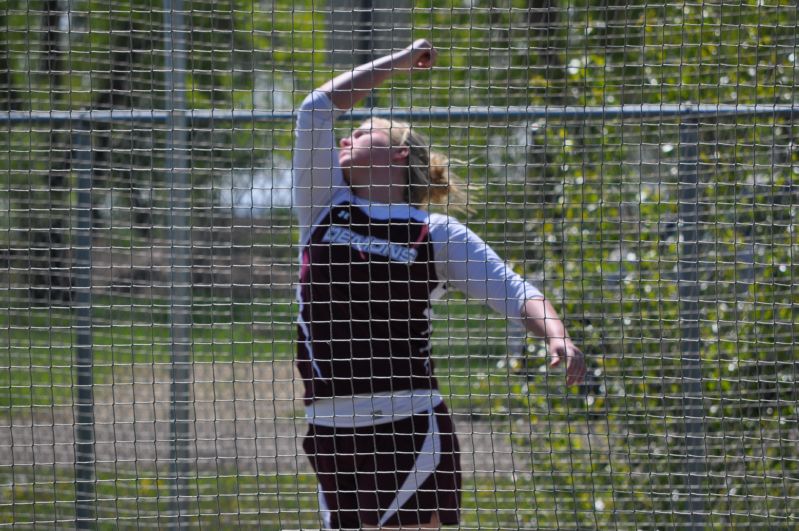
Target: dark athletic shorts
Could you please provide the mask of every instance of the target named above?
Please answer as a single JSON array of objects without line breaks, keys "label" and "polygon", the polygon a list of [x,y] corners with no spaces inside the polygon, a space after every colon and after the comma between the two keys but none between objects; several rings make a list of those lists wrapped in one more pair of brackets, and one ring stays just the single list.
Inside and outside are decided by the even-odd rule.
[{"label": "dark athletic shorts", "polygon": [[357,529],[363,526],[415,526],[429,522],[437,512],[442,525],[458,524],[461,482],[459,448],[451,417],[445,405],[441,402],[432,412],[422,413],[394,422],[355,428],[326,427],[310,424],[303,446],[318,477],[320,508],[326,529]]}]

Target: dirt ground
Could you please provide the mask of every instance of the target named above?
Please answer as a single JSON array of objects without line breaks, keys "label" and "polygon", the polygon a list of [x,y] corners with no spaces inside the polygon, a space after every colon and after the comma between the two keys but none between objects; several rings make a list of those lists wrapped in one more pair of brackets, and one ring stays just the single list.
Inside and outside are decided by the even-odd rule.
[{"label": "dirt ground", "polygon": [[[194,363],[190,397],[187,401],[187,443],[190,461],[200,474],[222,469],[261,474],[287,474],[309,472],[307,461],[299,444],[306,428],[301,401],[296,399],[301,390],[291,362],[255,362],[245,363]],[[170,365],[121,366],[115,369],[112,381],[95,383],[95,456],[98,467],[139,470],[167,466],[170,461]],[[0,467],[31,466],[74,466],[74,412],[71,406],[18,408],[0,417]],[[489,422],[471,422],[469,412],[454,411],[461,447],[464,472],[495,473],[529,469],[529,449],[513,449],[507,427]]]}]

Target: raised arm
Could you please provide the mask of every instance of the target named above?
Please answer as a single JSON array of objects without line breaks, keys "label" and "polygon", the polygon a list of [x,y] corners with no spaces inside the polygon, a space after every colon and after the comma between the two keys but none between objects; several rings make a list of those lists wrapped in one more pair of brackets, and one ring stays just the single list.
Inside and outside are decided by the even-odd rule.
[{"label": "raised arm", "polygon": [[292,174],[293,205],[300,227],[300,241],[305,241],[315,220],[330,204],[336,191],[348,188],[338,164],[338,152],[333,131],[335,118],[368,95],[370,90],[378,86],[394,73],[429,68],[435,63],[436,51],[427,40],[417,40],[413,44],[402,50],[362,65],[323,84],[306,97],[299,109],[295,133]]},{"label": "raised arm", "polygon": [[371,90],[379,86],[394,74],[400,72],[408,72],[414,69],[429,69],[434,65],[437,53],[429,41],[420,38],[404,49],[359,66],[348,72],[341,74],[317,89],[328,94],[335,107],[341,109],[349,109],[368,96]]}]

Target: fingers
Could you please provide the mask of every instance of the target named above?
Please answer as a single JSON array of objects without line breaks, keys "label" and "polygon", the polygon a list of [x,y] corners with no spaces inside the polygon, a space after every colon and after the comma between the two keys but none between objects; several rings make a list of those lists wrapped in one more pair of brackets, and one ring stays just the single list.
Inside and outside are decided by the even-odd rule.
[{"label": "fingers", "polygon": [[427,39],[418,39],[413,42],[410,47],[415,50],[428,49],[432,49],[433,47],[431,43]]},{"label": "fingers", "polygon": [[435,63],[437,55],[437,51],[427,39],[418,39],[408,47],[412,59],[411,63],[414,68],[425,69],[431,68]]},{"label": "fingers", "polygon": [[579,349],[574,348],[573,351],[574,351],[573,355],[569,357],[567,364],[567,384],[570,385],[583,383],[586,372],[586,367],[584,357],[582,353]]},{"label": "fingers", "polygon": [[425,69],[431,68],[433,64],[432,52],[427,52],[419,56],[416,61],[414,65],[416,68]]},{"label": "fingers", "polygon": [[578,384],[583,382],[586,372],[586,366],[583,353],[575,346],[570,344],[560,344],[551,349],[551,358],[550,367],[554,368],[560,365],[564,356],[566,359],[566,381],[568,385]]},{"label": "fingers", "polygon": [[429,48],[425,53],[424,51],[417,61],[417,68],[432,68],[436,61],[437,54],[437,50],[433,48]]}]

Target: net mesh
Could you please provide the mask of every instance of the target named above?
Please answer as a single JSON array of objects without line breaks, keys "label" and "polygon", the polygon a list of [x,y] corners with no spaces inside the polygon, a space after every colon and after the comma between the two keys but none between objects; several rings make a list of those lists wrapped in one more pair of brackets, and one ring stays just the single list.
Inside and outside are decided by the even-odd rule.
[{"label": "net mesh", "polygon": [[[294,109],[307,93],[337,72],[428,37],[440,55],[434,70],[396,77],[373,91],[368,103],[379,114],[408,116],[470,186],[468,226],[554,301],[590,365],[585,385],[567,387],[560,372],[547,371],[542,345],[489,310],[456,294],[436,304],[433,318],[436,371],[459,435],[464,478],[461,524],[464,528],[794,528],[799,510],[796,344],[799,198],[796,137],[797,9],[788,2],[643,2],[529,0],[476,3],[330,1],[300,6],[290,2],[107,2],[51,0],[31,3],[10,0],[0,14],[6,39],[0,40],[0,169],[0,526],[115,524],[311,528],[320,526],[316,480],[299,443],[306,432],[300,383],[294,369],[298,229],[290,208]],[[339,120],[336,135],[345,136],[358,121]]]}]

